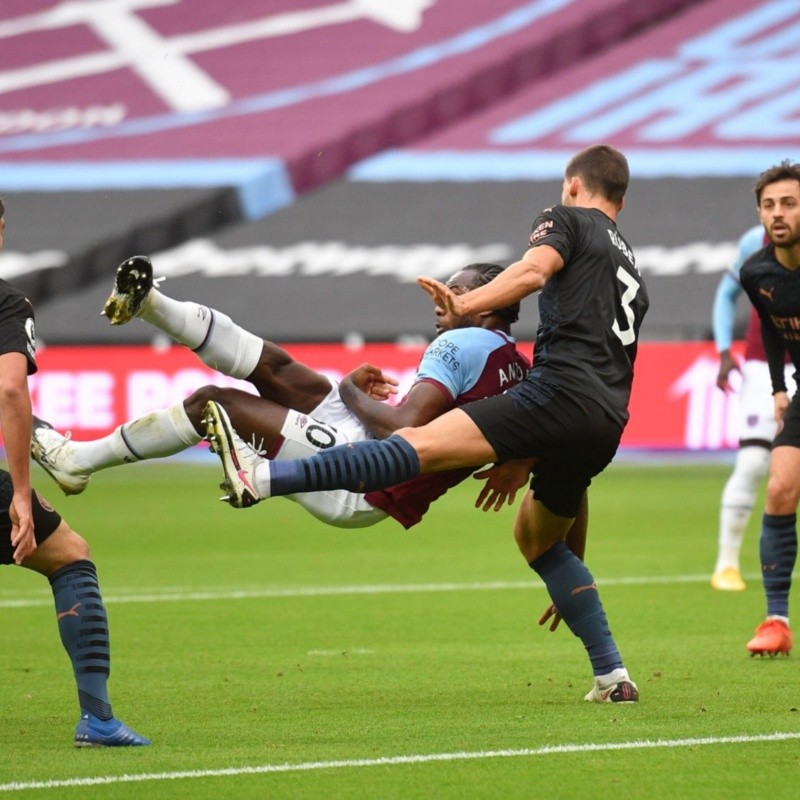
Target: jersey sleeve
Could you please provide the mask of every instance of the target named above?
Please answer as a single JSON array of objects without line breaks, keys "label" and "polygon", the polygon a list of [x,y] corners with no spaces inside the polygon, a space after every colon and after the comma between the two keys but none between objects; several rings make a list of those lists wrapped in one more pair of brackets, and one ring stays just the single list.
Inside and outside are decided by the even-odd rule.
[{"label": "jersey sleeve", "polygon": [[725,273],[719,283],[715,295],[712,314],[712,325],[714,342],[718,353],[729,350],[732,344],[735,315],[736,301],[741,292],[741,287],[737,279],[731,273]]},{"label": "jersey sleeve", "polygon": [[762,225],[758,225],[750,229],[741,236],[738,242],[737,257],[729,271],[724,274],[718,285],[714,300],[712,315],[712,327],[715,344],[718,354],[731,348],[735,318],[736,304],[742,289],[740,282],[740,274],[742,266],[749,257],[763,246],[764,232]]},{"label": "jersey sleeve", "polygon": [[765,240],[764,229],[760,224],[751,228],[740,237],[738,244],[737,258],[731,269],[732,274],[738,281],[742,266],[749,257],[765,246]]},{"label": "jersey sleeve", "polygon": [[0,354],[18,352],[26,356],[28,360],[28,374],[34,374],[37,370],[35,358],[35,329],[33,309],[23,295],[15,291],[0,294]]},{"label": "jersey sleeve", "polygon": [[747,259],[740,272],[740,282],[750,301],[758,314],[761,325],[761,334],[765,353],[767,360],[773,389],[773,393],[786,390],[784,370],[785,358],[785,348],[782,340],[771,322],[769,313],[759,298],[757,290],[757,280],[755,276],[755,265]]},{"label": "jersey sleeve", "polygon": [[542,245],[547,245],[554,248],[559,254],[564,262],[567,263],[577,240],[577,221],[564,206],[557,205],[541,212],[534,221],[529,239],[529,246],[534,247]]},{"label": "jersey sleeve", "polygon": [[429,345],[422,357],[415,382],[428,381],[438,384],[447,392],[453,401],[475,385],[486,362],[486,331],[479,328],[466,328],[451,331],[441,334]]}]

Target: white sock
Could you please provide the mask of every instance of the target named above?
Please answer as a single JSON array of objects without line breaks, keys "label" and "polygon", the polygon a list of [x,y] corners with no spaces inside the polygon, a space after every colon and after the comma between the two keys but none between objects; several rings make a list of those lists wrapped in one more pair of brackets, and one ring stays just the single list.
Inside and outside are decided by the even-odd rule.
[{"label": "white sock", "polygon": [[270,497],[270,461],[264,460],[256,466],[254,473],[254,487],[260,498],[264,499]]},{"label": "white sock", "polygon": [[595,676],[596,679],[603,688],[621,681],[630,681],[629,675],[626,668],[615,668],[612,672],[606,674]]},{"label": "white sock", "polygon": [[230,317],[218,311],[190,301],[177,301],[154,289],[148,293],[138,316],[163,331],[176,341],[193,350],[203,363],[215,370],[230,376],[243,379],[248,377],[258,364],[263,348],[263,340],[235,324]]},{"label": "white sock", "polygon": [[759,446],[742,447],[737,454],[734,470],[726,483],[722,496],[718,540],[718,554],[714,573],[729,567],[740,569],[740,552],[745,532],[752,513],[759,485],[767,473],[769,464],[769,450]]},{"label": "white sock", "polygon": [[752,511],[752,506],[744,508],[727,507],[723,505],[720,511],[720,523],[717,560],[714,570],[715,574],[730,567],[740,570],[740,551],[747,525],[750,519]]},{"label": "white sock", "polygon": [[778,615],[769,615],[765,618],[768,620],[779,620],[784,622],[789,627],[789,618],[784,616]]},{"label": "white sock", "polygon": [[190,301],[179,301],[166,296],[156,289],[151,289],[142,304],[138,316],[169,335],[175,341],[192,349],[199,347],[206,337],[211,321],[210,309]]},{"label": "white sock", "polygon": [[105,437],[91,441],[70,443],[70,457],[86,474],[113,466],[148,459],[170,456],[198,443],[203,438],[194,429],[186,414],[183,404],[179,403],[169,408],[152,412],[122,425]]}]

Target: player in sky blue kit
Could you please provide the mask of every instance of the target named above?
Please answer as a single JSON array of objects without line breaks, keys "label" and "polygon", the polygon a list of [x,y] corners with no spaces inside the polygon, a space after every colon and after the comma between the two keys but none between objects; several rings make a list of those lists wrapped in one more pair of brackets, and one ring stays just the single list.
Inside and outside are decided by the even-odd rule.
[{"label": "player in sky blue kit", "polygon": [[534,459],[532,491],[525,494],[516,520],[515,535],[520,552],[546,585],[555,610],[585,646],[596,679],[585,700],[595,702],[637,702],[639,690],[629,676],[607,622],[594,579],[579,555],[568,546],[568,536],[592,479],[613,460],[626,424],[640,325],[648,307],[647,294],[632,251],[616,225],[630,177],[626,158],[612,147],[597,144],[576,154],[566,166],[561,205],[544,211],[535,219],[526,254],[491,282],[463,295],[428,277],[418,280],[438,306],[458,315],[475,314],[514,303],[538,290],[540,318],[533,365],[524,380],[504,393],[455,408],[420,428],[404,428],[386,439],[332,448],[300,461],[265,462],[238,435],[221,404],[209,403],[206,420],[209,441],[222,460],[229,503],[237,507],[249,506],[266,497],[337,488],[368,492],[430,473],[516,459]]},{"label": "player in sky blue kit", "polygon": [[[202,387],[184,401],[125,423],[107,437],[90,441],[73,441],[39,419],[34,424],[32,454],[68,494],[83,492],[93,472],[121,464],[171,455],[200,442],[205,432],[202,423],[205,406],[211,399],[225,405],[240,430],[258,443],[272,460],[304,457],[334,445],[391,435],[397,428],[423,424],[450,409],[503,391],[521,381],[531,364],[518,350],[509,330],[520,314],[518,304],[486,313],[460,316],[436,309],[436,338],[423,355],[412,388],[397,407],[380,401],[395,390],[388,378],[374,365],[362,365],[338,384],[290,357],[283,349],[240,328],[221,312],[190,302],[174,300],[153,286],[151,261],[141,256],[126,260],[119,268],[113,292],[106,306],[106,314],[114,325],[138,317],[159,327],[193,350],[207,364],[227,374],[250,380],[259,396],[231,388]],[[421,476],[366,494],[344,490],[299,493],[290,497],[323,522],[342,527],[365,527],[391,517],[407,528],[417,524],[434,500],[475,471],[468,468]],[[488,481],[478,496],[483,510],[498,509],[528,478],[528,462],[482,472]],[[496,264],[469,264],[450,278],[447,284],[460,295],[492,280],[504,270]]]},{"label": "player in sky blue kit", "polygon": [[[746,528],[751,516],[760,482],[767,475],[771,447],[777,426],[775,419],[769,371],[763,346],[757,313],[751,305],[746,329],[744,358],[741,368],[731,352],[736,304],[743,291],[738,277],[744,261],[768,242],[761,224],[748,230],[739,240],[737,258],[731,269],[724,274],[718,286],[713,307],[713,329],[715,345],[720,358],[717,386],[724,391],[730,391],[729,377],[732,371],[741,371],[741,383],[739,394],[739,446],[733,470],[724,488],[720,507],[717,560],[711,579],[712,588],[724,591],[740,591],[746,588],[740,569],[740,552]],[[794,382],[790,375],[792,369],[787,366],[786,378],[791,394],[794,390]]]},{"label": "player in sky blue kit", "polygon": [[785,376],[785,357],[791,358],[796,383],[800,366],[800,165],[785,161],[761,173],[755,185],[759,218],[769,240],[769,244],[747,259],[740,272],[741,283],[759,316],[764,347],[769,367],[778,431],[773,442],[760,540],[760,556],[767,609],[766,618],[747,645],[749,653],[764,655],[789,654],[792,646],[792,635],[789,623],[789,598],[792,575],[797,556],[796,512],[800,498],[800,395],[796,391],[790,402]]}]

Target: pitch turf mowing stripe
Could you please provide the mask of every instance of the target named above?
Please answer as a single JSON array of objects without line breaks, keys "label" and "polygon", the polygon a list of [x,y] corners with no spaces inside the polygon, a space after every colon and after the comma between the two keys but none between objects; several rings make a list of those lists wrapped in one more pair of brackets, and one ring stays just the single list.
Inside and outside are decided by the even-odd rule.
[{"label": "pitch turf mowing stripe", "polygon": [[776,742],[800,739],[800,732],[777,732],[770,734],[761,734],[664,740],[639,740],[628,742],[571,744],[544,746],[537,748],[510,749],[490,751],[439,753],[360,759],[278,764],[208,770],[199,770],[157,773],[130,774],[44,781],[16,782],[0,784],[0,792],[21,791],[31,789],[47,789],[172,780],[326,770],[462,761],[485,759],[526,757],[608,751],[692,747],[713,745]]},{"label": "pitch turf mowing stripe", "polygon": [[[437,592],[496,591],[526,589],[545,589],[544,585],[535,580],[525,581],[502,581],[490,582],[364,585],[293,587],[268,589],[236,590],[223,589],[202,592],[184,591],[149,593],[104,593],[104,603],[131,603],[208,601],[268,598],[291,598],[325,596],[367,595]],[[649,576],[612,578],[597,578],[597,583],[602,586],[657,585],[704,583],[709,580],[709,575],[697,575]],[[36,598],[0,600],[0,608],[9,609],[52,605],[52,598]],[[747,573],[743,577],[754,580],[761,576]],[[800,577],[796,572],[794,577]]]}]

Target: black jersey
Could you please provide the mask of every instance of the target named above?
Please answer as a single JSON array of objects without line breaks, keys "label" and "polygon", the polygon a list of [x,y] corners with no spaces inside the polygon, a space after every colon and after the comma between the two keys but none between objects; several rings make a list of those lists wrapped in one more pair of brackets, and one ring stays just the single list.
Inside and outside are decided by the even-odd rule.
[{"label": "black jersey", "polygon": [[775,258],[773,245],[769,244],[756,252],[745,261],[740,270],[740,281],[761,321],[761,331],[774,391],[786,391],[784,372],[785,355],[789,355],[795,370],[795,381],[800,375],[800,270],[792,271],[782,266]]},{"label": "black jersey", "polygon": [[537,333],[531,377],[592,399],[601,405],[608,415],[623,427],[626,423],[640,326],[649,304],[646,288],[636,266],[632,249],[618,232],[615,222],[599,210],[558,205],[541,213],[534,222],[530,247],[546,244],[559,251],[565,266],[547,281],[539,297],[540,324]]},{"label": "black jersey", "polygon": [[0,354],[15,352],[23,353],[28,358],[28,374],[34,374],[37,369],[35,358],[35,325],[33,307],[23,293],[4,280],[0,279]]}]

